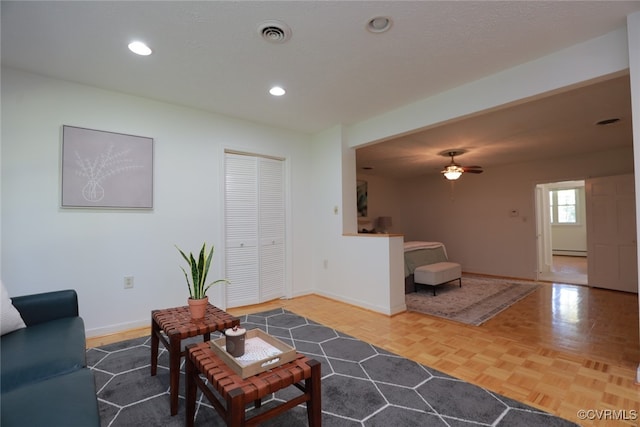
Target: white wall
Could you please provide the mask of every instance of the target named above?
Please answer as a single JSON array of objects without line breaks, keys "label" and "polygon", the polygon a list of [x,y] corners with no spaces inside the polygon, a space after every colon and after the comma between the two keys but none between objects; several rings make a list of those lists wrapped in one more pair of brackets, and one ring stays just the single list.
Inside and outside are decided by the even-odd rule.
[{"label": "white wall", "polygon": [[[302,134],[268,127],[180,107],[46,78],[3,68],[2,82],[2,279],[12,296],[73,287],[78,292],[81,312],[90,336],[149,324],[150,309],[183,305],[188,295],[180,268],[181,259],[173,245],[196,252],[204,241],[217,246],[210,278],[223,277],[222,192],[223,188],[222,155],[225,147],[287,158],[289,220],[291,227],[291,294],[310,292],[312,283],[308,278],[312,253],[308,243],[312,234],[307,219],[312,215],[309,170],[311,166],[311,138]],[[154,138],[154,210],[146,211],[60,209],[60,176],[61,128],[63,124],[144,136]],[[208,293],[214,304],[224,307],[223,294],[220,288]],[[135,287],[129,291],[122,288],[125,275],[135,276]]]},{"label": "white wall", "polygon": [[313,188],[315,210],[312,219],[314,234],[313,242],[314,252],[314,264],[310,276],[315,284],[315,293],[386,314],[393,314],[405,310],[402,247],[402,237],[364,236],[356,236],[356,193],[355,160],[353,151],[345,146],[342,127],[338,126],[315,136],[313,144]]},{"label": "white wall", "polygon": [[[537,265],[536,244],[535,200],[534,193],[536,184],[633,172],[632,149],[630,145],[628,148],[573,157],[487,168],[483,174],[464,176],[456,182],[445,182],[439,175],[409,180],[398,185],[397,192],[403,195],[403,223],[407,228],[403,230],[406,240],[444,241],[450,259],[462,263],[463,271],[485,274],[534,279]],[[516,209],[519,213],[519,217],[510,217],[510,211]],[[412,197],[416,194],[425,195],[420,198]]]},{"label": "white wall", "polygon": [[[377,219],[382,216],[388,216],[392,218],[392,226],[387,229],[387,233],[398,233],[405,228],[403,225],[400,207],[401,200],[399,200],[396,189],[395,181],[386,179],[380,177],[359,173],[356,179],[367,181],[368,185],[368,219],[372,227],[367,226],[366,229],[374,228],[378,229]],[[363,228],[359,223],[358,231]]]},{"label": "white wall", "polygon": [[[635,170],[640,170],[640,12],[636,12],[628,17],[627,21],[629,50],[629,61],[631,88],[632,113],[634,148],[634,164]],[[640,241],[640,209],[640,198],[638,195],[640,192],[640,172],[635,177],[636,205],[636,230],[637,236],[636,241]],[[640,384],[640,363],[637,368],[636,378],[636,382]],[[638,263],[638,271],[640,271],[640,257]]]},{"label": "white wall", "polygon": [[514,103],[520,103],[543,94],[561,90],[610,75],[627,69],[629,65],[629,56],[626,27],[546,56],[444,92],[350,126],[347,132],[349,146],[356,147],[408,133],[454,119]]}]

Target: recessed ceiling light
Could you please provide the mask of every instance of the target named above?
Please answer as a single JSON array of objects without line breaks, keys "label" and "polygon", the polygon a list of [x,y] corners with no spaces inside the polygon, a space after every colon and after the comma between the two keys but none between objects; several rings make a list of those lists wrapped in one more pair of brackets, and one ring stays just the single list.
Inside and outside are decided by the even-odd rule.
[{"label": "recessed ceiling light", "polygon": [[273,86],[269,91],[270,94],[274,96],[283,96],[286,92],[283,88],[278,86]]},{"label": "recessed ceiling light", "polygon": [[146,56],[151,55],[152,51],[145,43],[138,41],[134,41],[129,44],[128,47],[131,51],[137,54],[142,56]]},{"label": "recessed ceiling light", "polygon": [[386,31],[390,29],[392,22],[390,18],[381,16],[379,17],[375,17],[369,20],[366,27],[368,31],[375,33],[381,33]]}]

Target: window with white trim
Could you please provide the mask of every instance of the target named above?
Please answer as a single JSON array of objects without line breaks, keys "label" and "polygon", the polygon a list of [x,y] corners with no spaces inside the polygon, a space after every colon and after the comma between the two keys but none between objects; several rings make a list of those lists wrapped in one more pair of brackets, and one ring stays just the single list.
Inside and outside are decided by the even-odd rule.
[{"label": "window with white trim", "polygon": [[554,189],[549,191],[550,203],[550,214],[551,224],[559,225],[560,224],[579,224],[578,211],[578,188],[565,188],[563,189]]}]

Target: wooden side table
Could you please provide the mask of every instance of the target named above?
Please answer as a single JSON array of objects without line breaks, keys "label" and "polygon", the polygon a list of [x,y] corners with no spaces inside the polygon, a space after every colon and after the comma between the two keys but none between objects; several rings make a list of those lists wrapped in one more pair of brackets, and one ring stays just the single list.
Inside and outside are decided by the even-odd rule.
[{"label": "wooden side table", "polygon": [[[294,361],[244,379],[237,374],[211,350],[209,342],[187,345],[186,368],[186,427],[193,427],[194,421],[197,389],[199,388],[223,419],[228,427],[253,426],[282,413],[306,401],[308,422],[311,427],[321,427],[321,363],[298,352]],[[260,407],[262,397],[289,386],[296,386],[303,393],[249,419],[245,418],[245,408],[248,403],[255,402],[255,407]],[[215,395],[214,390],[227,404],[223,405]],[[208,379],[209,386],[200,378],[200,373]]]},{"label": "wooden side table", "polygon": [[[181,340],[188,338],[202,335],[205,343],[209,342],[211,332],[220,331],[240,324],[239,319],[210,304],[208,304],[204,320],[195,322],[191,319],[188,306],[157,310],[152,310],[151,353],[151,375],[155,376],[157,372],[157,365],[159,342],[162,342],[169,352],[170,389],[171,415],[177,415],[178,409],[179,375],[181,357],[187,353],[181,349]],[[163,336],[162,331],[167,336],[168,340]]]}]

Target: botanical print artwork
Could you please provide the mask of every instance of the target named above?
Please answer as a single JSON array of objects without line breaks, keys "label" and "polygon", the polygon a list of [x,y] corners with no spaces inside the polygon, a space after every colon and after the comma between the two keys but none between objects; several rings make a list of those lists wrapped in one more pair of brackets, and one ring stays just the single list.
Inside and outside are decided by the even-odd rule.
[{"label": "botanical print artwork", "polygon": [[152,208],[153,184],[153,139],[149,138],[67,126],[63,126],[62,191],[62,207],[132,208]]},{"label": "botanical print artwork", "polygon": [[86,201],[93,203],[99,202],[104,198],[105,190],[102,184],[104,180],[119,173],[129,171],[135,168],[143,168],[142,164],[137,164],[134,159],[125,157],[131,150],[124,150],[113,154],[114,145],[110,145],[105,153],[100,153],[93,159],[87,158],[83,158],[79,152],[75,150],[76,162],[78,167],[75,172],[80,176],[86,178],[87,182],[85,186],[81,188],[81,194]]}]

